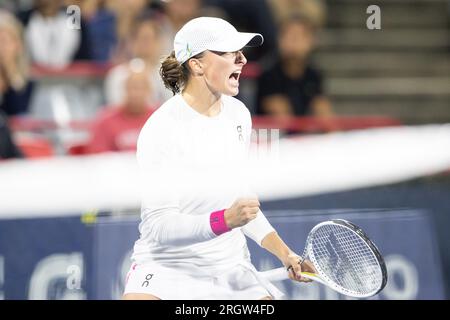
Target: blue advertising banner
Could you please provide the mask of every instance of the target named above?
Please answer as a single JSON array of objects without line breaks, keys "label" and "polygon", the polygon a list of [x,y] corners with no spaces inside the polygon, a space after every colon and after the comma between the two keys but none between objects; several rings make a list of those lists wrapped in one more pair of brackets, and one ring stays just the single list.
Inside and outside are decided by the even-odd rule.
[{"label": "blue advertising banner", "polygon": [[[265,211],[272,224],[289,246],[301,254],[309,230],[319,222],[335,218],[347,219],[363,228],[377,245],[385,258],[389,275],[388,283],[383,292],[371,299],[444,299],[445,295],[442,281],[440,260],[429,215],[425,211],[409,210],[388,211],[362,210],[357,212],[347,211],[328,211],[328,213],[312,211],[280,211]],[[129,220],[121,222],[115,221],[110,222],[106,221],[99,222],[95,230],[97,242],[96,255],[96,280],[95,297],[99,299],[115,299],[120,298],[123,288],[126,274],[131,264],[129,259],[134,241],[137,239],[137,223]],[[344,299],[347,298],[319,284],[300,284],[287,280],[275,284],[285,293],[287,299]],[[250,240],[248,242],[253,262],[258,270],[262,271],[281,266],[280,262],[273,256]]]},{"label": "blue advertising banner", "polygon": [[[134,242],[138,237],[138,217],[100,217],[87,224],[82,222],[79,217],[63,218],[0,220],[0,299],[120,299],[123,291],[125,278],[131,263],[130,258]],[[387,286],[375,299],[445,299],[440,259],[433,226],[428,212],[417,210],[370,210],[346,211],[284,210],[272,211],[266,210],[265,214],[285,241],[301,255],[307,234],[316,223],[333,218],[347,219],[363,228],[376,244],[385,258],[389,275]],[[287,294],[287,299],[344,299],[346,298],[319,284],[299,284],[288,280],[274,284]],[[281,266],[278,260],[250,240],[248,242],[254,265],[261,271]]]},{"label": "blue advertising banner", "polygon": [[95,233],[96,245],[94,249],[94,256],[93,265],[94,269],[93,277],[94,281],[92,291],[93,299],[119,299],[122,297],[126,275],[131,265],[131,256],[134,243],[139,238],[138,225],[139,221],[135,218],[118,219],[103,218],[98,221],[95,228]]},{"label": "blue advertising banner", "polygon": [[86,272],[89,268],[90,263],[92,240],[92,230],[81,222],[80,217],[6,220],[0,220],[0,297],[5,299],[86,299]]}]

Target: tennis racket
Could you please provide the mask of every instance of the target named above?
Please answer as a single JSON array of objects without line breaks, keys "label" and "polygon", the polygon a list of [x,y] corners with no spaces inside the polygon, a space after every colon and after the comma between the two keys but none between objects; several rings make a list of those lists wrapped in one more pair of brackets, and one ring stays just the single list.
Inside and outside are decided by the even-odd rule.
[{"label": "tennis racket", "polygon": [[[359,298],[366,298],[377,294],[385,287],[387,280],[387,273],[383,257],[377,248],[361,228],[345,220],[337,219],[320,223],[313,228],[308,235],[304,251],[302,257],[311,261],[318,273],[302,272],[302,276],[327,286],[344,295]],[[277,281],[289,279],[287,270],[283,267],[277,269],[261,272],[262,276],[271,281]]]}]

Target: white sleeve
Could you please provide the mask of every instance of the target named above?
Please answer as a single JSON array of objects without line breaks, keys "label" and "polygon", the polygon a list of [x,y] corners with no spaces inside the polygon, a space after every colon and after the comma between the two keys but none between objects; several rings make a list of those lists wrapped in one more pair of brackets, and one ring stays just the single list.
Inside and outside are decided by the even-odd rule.
[{"label": "white sleeve", "polygon": [[181,214],[178,208],[169,206],[151,207],[142,207],[143,213],[146,217],[144,226],[141,232],[145,229],[145,232],[150,234],[151,238],[156,242],[162,245],[188,245],[209,240],[217,236],[212,232],[209,221],[210,213],[194,216]]},{"label": "white sleeve", "polygon": [[160,130],[156,130],[151,126],[145,126],[139,138],[138,143],[137,158],[140,170],[142,197],[142,214],[141,233],[144,233],[155,241],[163,245],[187,245],[205,241],[216,237],[210,226],[210,213],[208,212],[198,215],[189,215],[180,213],[179,198],[179,190],[177,187],[180,173],[171,161],[170,150],[172,146],[166,137],[170,131]]},{"label": "white sleeve", "polygon": [[256,242],[261,247],[262,240],[270,233],[276,231],[267,219],[261,210],[257,213],[257,217],[251,221],[241,228],[244,234]]}]

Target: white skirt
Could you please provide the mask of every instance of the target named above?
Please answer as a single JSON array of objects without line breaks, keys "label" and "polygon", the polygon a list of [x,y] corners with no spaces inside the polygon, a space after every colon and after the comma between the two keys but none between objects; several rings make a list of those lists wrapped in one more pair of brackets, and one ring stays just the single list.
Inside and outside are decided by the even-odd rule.
[{"label": "white skirt", "polygon": [[217,276],[195,274],[184,272],[178,268],[170,268],[161,265],[154,261],[139,264],[133,263],[127,275],[124,294],[138,293],[149,294],[164,300],[255,300],[270,296],[274,299],[280,299],[283,295],[274,285],[258,276],[257,272],[253,265],[246,262],[238,264]]}]

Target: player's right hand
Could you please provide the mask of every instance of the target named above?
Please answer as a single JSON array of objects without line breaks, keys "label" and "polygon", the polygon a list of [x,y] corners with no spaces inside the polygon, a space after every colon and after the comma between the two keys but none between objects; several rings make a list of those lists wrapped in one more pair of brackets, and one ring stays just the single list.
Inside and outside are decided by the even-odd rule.
[{"label": "player's right hand", "polygon": [[257,214],[260,209],[260,202],[255,198],[242,198],[236,200],[230,208],[225,210],[224,214],[224,218],[227,225],[230,229],[243,226],[252,220],[256,218]]}]

